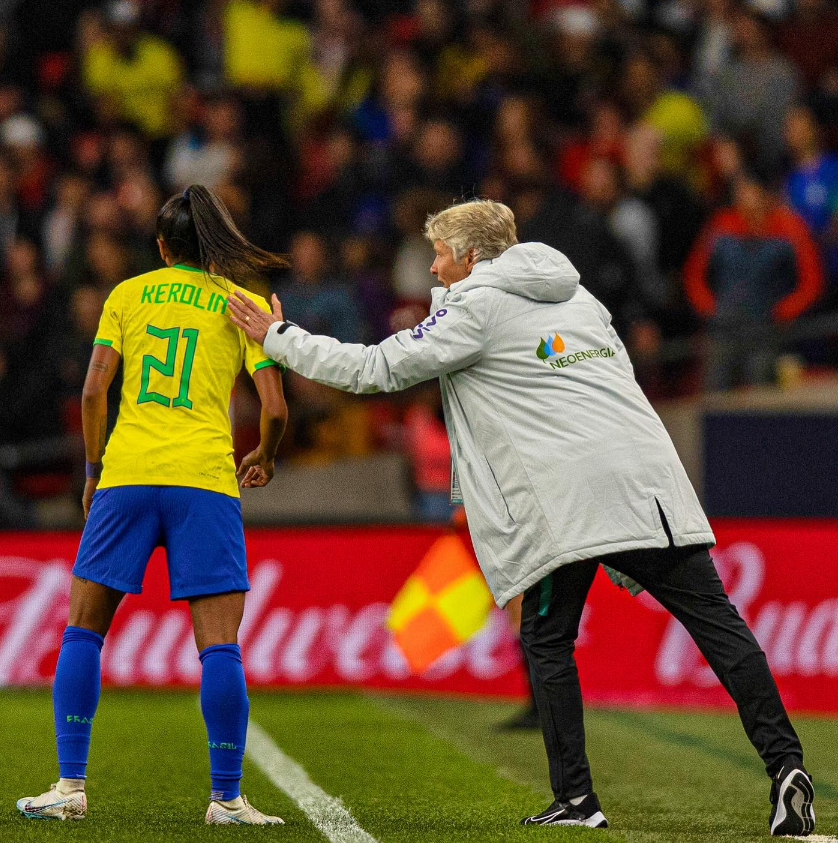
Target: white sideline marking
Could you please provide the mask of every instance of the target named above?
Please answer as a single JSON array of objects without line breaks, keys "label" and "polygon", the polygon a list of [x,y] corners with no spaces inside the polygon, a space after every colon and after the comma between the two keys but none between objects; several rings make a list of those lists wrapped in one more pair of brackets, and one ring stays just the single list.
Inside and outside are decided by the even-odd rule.
[{"label": "white sideline marking", "polygon": [[805,840],[810,842],[808,843],[838,843],[838,838],[826,835],[810,835],[805,837],[799,836],[792,839]]},{"label": "white sideline marking", "polygon": [[269,734],[257,723],[250,719],[247,732],[246,753],[275,786],[284,792],[296,803],[318,830],[326,836],[331,843],[379,843],[358,824],[340,798],[329,795],[311,780],[303,767],[280,749]]}]

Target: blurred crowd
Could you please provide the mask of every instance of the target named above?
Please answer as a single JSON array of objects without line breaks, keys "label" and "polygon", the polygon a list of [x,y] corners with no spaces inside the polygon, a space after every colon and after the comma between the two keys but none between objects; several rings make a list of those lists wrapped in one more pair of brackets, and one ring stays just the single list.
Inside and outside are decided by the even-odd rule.
[{"label": "blurred crowd", "polygon": [[[569,255],[587,287],[607,305],[636,362],[639,378],[654,398],[775,381],[783,325],[838,310],[838,84],[838,8],[825,0],[238,0],[0,0],[0,485],[25,497],[66,492],[73,472],[15,473],[15,453],[35,442],[37,457],[79,430],[79,396],[103,299],[117,282],[160,265],[155,242],[155,214],[168,196],[194,182],[219,192],[244,232],[262,247],[288,253],[292,269],[268,283],[281,297],[286,315],[304,327],[349,341],[374,342],[425,317],[429,301],[433,252],[421,233],[426,214],[474,194],[503,200],[516,212],[520,239],[544,241]],[[419,512],[429,519],[447,514],[448,455],[436,389],[423,387],[389,400],[348,398],[288,374],[285,380],[293,421],[281,456],[300,463],[319,464],[384,448],[404,451],[413,466]],[[837,364],[833,343],[828,334],[800,342],[790,350],[812,371],[828,371]],[[258,406],[244,382],[234,397],[240,449],[256,436]],[[74,459],[59,447],[56,459]]]}]

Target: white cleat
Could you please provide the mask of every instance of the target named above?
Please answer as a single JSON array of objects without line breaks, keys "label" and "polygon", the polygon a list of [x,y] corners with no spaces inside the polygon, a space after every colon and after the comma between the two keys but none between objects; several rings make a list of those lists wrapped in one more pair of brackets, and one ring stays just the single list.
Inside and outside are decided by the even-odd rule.
[{"label": "white cleat", "polygon": [[211,801],[205,817],[206,824],[236,824],[259,825],[275,825],[284,824],[284,820],[279,817],[266,815],[252,807],[245,796],[240,796],[232,800],[226,801],[215,800]]},{"label": "white cleat", "polygon": [[85,818],[87,810],[86,793],[82,790],[78,790],[65,792],[60,789],[58,784],[52,784],[49,791],[35,797],[24,797],[16,802],[17,809],[27,818],[33,819],[78,820]]}]

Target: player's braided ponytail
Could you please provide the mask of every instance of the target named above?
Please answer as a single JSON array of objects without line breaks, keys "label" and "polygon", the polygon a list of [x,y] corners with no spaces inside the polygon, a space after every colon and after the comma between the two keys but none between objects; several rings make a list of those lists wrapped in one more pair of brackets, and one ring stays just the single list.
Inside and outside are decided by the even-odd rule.
[{"label": "player's braided ponytail", "polygon": [[249,242],[239,230],[222,201],[203,185],[192,185],[166,202],[157,218],[157,235],[178,260],[197,264],[205,271],[222,276],[244,287],[251,279],[288,266],[287,261],[281,256],[264,250]]}]

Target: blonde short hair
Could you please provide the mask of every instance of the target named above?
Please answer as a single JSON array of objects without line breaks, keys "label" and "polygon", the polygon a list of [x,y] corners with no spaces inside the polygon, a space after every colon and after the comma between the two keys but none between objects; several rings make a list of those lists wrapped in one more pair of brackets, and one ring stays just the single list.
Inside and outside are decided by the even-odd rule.
[{"label": "blonde short hair", "polygon": [[497,257],[517,242],[516,226],[513,212],[505,204],[487,199],[474,199],[458,203],[428,217],[425,226],[425,235],[432,243],[439,239],[452,249],[455,260],[459,261],[470,248],[474,248],[477,260],[492,259]]}]

